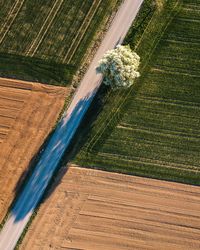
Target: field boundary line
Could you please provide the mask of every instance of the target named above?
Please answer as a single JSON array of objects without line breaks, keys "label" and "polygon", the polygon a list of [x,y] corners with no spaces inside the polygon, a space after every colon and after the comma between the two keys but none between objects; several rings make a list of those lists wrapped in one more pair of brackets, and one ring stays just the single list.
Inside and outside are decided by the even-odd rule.
[{"label": "field boundary line", "polygon": [[[82,39],[85,34],[85,33],[89,26],[98,8],[102,2],[102,0],[99,0],[99,1],[96,6],[95,5],[96,1],[94,1],[89,10],[86,16],[79,29],[68,50],[68,51],[63,60],[63,64],[64,63],[68,56],[71,51],[70,51],[73,47],[75,43],[76,45],[69,58],[66,63],[69,63],[71,60],[74,54]],[[81,31],[83,32],[82,33],[82,34],[76,44],[76,40],[79,35]],[[84,30],[82,31],[82,27],[83,28],[86,22],[87,24]],[[93,8],[94,5],[95,7],[94,12],[92,14]],[[87,19],[88,20],[88,24],[87,21]],[[90,15],[91,13],[91,17]],[[89,18],[89,21],[88,19]]]},{"label": "field boundary line", "polygon": [[[49,28],[54,20],[56,15],[58,12],[64,0],[56,0],[56,1],[51,9],[42,26],[40,29],[40,30],[36,37],[30,46],[27,52],[26,53],[27,56],[33,56],[37,50],[41,43],[44,37],[49,29]],[[52,17],[51,16],[53,12],[55,8],[55,11]],[[46,25],[47,24],[47,26],[45,32],[44,29]],[[49,21],[48,25],[47,23],[48,21]],[[58,5],[58,6],[55,5],[59,4]],[[48,20],[50,19],[50,21]],[[42,36],[40,35],[42,34]],[[50,18],[51,17],[51,20]],[[40,37],[41,36],[41,39]]]},{"label": "field boundary line", "polygon": [[[0,39],[0,44],[1,44],[8,32],[14,21],[22,7],[25,1],[26,0],[18,0],[15,4],[11,11],[9,12],[7,22],[5,22],[0,32],[0,34],[1,34],[6,26],[7,26],[6,30]],[[15,10],[17,8],[18,4],[19,2],[19,7],[16,11],[15,13]],[[13,14],[13,19],[12,17]],[[10,25],[9,23],[10,20]]]}]

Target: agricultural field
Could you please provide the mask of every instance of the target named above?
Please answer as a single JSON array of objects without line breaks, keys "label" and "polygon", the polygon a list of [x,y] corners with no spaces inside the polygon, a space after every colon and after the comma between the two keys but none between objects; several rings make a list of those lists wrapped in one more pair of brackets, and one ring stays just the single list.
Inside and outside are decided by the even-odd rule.
[{"label": "agricultural field", "polygon": [[0,76],[8,77],[54,84],[59,85],[68,85],[73,75],[78,68],[85,53],[92,41],[96,39],[96,33],[103,29],[110,16],[117,8],[121,0],[90,0],[84,1],[78,0],[74,1],[68,0],[39,0],[35,1],[29,0],[3,0],[0,4]]},{"label": "agricultural field", "polygon": [[[156,249],[200,249],[200,191],[198,187],[143,178],[124,175],[96,170],[92,170],[70,166],[65,174],[66,169],[61,169],[55,184],[58,188],[49,191],[49,195],[39,209],[36,217],[33,221],[19,249],[27,250],[31,249],[35,250],[40,249],[65,249],[100,250],[107,249],[111,250]],[[60,176],[64,175],[60,184]]]},{"label": "agricultural field", "polygon": [[57,87],[53,86],[49,86],[42,84],[0,78],[0,163],[0,222],[3,219],[19,187],[19,180],[23,180],[22,176],[24,175],[45,139],[51,131],[61,111],[67,96],[70,92],[70,88]]},{"label": "agricultural field", "polygon": [[[146,15],[148,8],[140,14],[133,29],[133,33],[128,35],[128,42],[131,46],[141,57],[141,76],[131,89],[109,92],[105,97],[103,110],[93,125],[87,141],[74,160],[77,164],[93,168],[97,168],[137,175],[195,184],[200,185],[200,50],[199,46],[200,40],[200,0],[166,1],[155,1],[149,19]],[[143,20],[149,20],[146,24]],[[149,0],[145,3],[153,2]],[[137,34],[137,26],[139,34]]]}]

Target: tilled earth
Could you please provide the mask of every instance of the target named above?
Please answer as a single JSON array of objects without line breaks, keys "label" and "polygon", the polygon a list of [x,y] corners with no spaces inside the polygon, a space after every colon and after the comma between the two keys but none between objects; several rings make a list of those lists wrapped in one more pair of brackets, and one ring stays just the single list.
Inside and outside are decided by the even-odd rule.
[{"label": "tilled earth", "polygon": [[35,219],[34,219],[22,244],[21,249],[31,250],[52,249],[110,250],[157,249],[174,249],[178,250],[189,249],[200,249],[200,187],[157,180],[87,169],[70,166],[66,174],[64,167],[60,172],[54,186],[49,192],[48,196],[41,206]]},{"label": "tilled earth", "polygon": [[28,167],[30,162],[37,152],[54,125],[63,106],[65,98],[69,93],[69,89],[65,88],[51,86],[28,82],[0,78],[0,222],[6,214],[6,212],[13,199],[20,180],[24,174]]}]

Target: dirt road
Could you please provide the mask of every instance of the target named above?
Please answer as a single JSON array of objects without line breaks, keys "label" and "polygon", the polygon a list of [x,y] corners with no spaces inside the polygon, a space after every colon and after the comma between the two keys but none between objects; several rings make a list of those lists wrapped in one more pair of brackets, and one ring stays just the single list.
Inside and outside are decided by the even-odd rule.
[{"label": "dirt road", "polygon": [[61,182],[49,197],[42,205],[27,234],[20,249],[24,250],[59,249],[105,250],[129,250],[138,249],[167,250],[200,249],[200,188],[198,187],[138,177],[112,173],[75,167],[70,167]]},{"label": "dirt road", "polygon": [[8,250],[13,249],[31,216],[34,210],[46,188],[61,158],[69,144],[86,111],[87,111],[96,92],[101,84],[102,76],[96,73],[96,68],[100,59],[106,51],[113,48],[122,42],[132,23],[136,15],[143,0],[125,0],[116,15],[110,27],[86,73],[64,117],[56,129],[42,155],[40,160],[36,166],[32,175],[24,189],[20,195],[11,212],[0,234],[0,250]]}]

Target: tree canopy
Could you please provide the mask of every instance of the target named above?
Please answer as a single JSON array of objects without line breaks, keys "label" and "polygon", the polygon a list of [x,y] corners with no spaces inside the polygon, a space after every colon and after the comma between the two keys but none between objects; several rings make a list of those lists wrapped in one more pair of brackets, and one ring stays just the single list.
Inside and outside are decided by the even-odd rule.
[{"label": "tree canopy", "polygon": [[129,46],[125,46],[119,45],[114,49],[107,52],[106,52],[102,59],[99,61],[99,65],[97,68],[97,72],[102,73],[104,77],[103,83],[107,85],[112,87],[113,88],[128,87],[132,85],[134,81],[134,79],[140,76],[138,69],[140,62],[140,57],[136,54],[138,53],[133,52]]}]

